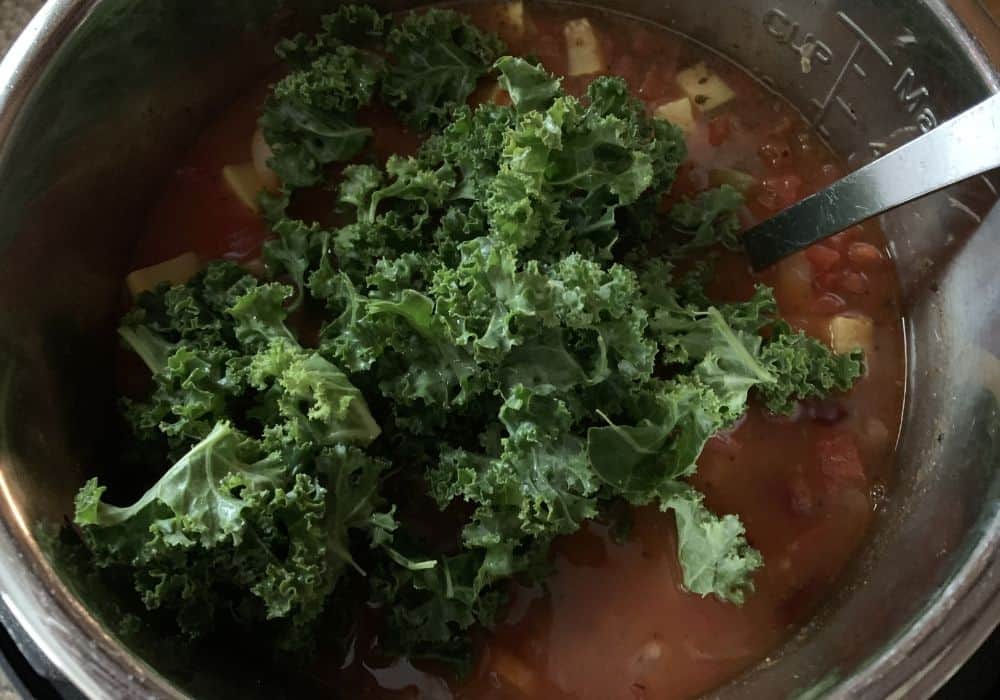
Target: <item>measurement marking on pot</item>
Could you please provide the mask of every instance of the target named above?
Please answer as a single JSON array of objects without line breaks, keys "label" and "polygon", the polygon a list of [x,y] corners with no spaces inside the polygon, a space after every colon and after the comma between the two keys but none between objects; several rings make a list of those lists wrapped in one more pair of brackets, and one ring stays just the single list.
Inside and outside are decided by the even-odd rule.
[{"label": "measurement marking on pot", "polygon": [[840,10],[837,17],[852,30],[857,35],[859,39],[867,43],[887,66],[892,67],[893,63],[891,59],[876,41],[872,38],[855,22],[844,12]]},{"label": "measurement marking on pot", "polygon": [[844,115],[856,126],[859,122],[858,115],[852,104],[838,94],[849,69],[861,79],[867,79],[867,72],[858,60],[866,44],[887,67],[893,67],[893,61],[875,40],[844,12],[838,12],[838,19],[850,29],[858,39],[833,84],[822,101],[816,99],[811,102],[819,109],[812,122],[823,135],[828,136],[829,131],[823,122],[828,114],[831,101],[835,101]]},{"label": "measurement marking on pot", "polygon": [[[845,77],[850,66],[853,65],[855,59],[861,51],[862,44],[859,40],[855,45],[823,100],[812,99],[812,103],[819,109],[812,122],[820,132],[825,136],[829,136],[829,131],[822,123],[828,112],[829,106],[834,99]],[[853,112],[848,105],[848,109],[849,113]]]},{"label": "measurement marking on pot", "polygon": [[[842,94],[846,78],[851,74],[862,80],[869,80],[871,66],[865,67],[865,51],[870,51],[887,69],[896,69],[896,64],[887,52],[863,27],[846,13],[842,11],[837,13],[837,18],[855,38],[853,46],[840,66],[832,83],[821,98],[809,100],[816,110],[810,122],[823,135],[829,137],[831,132],[826,123],[832,111],[841,112],[854,127],[862,125],[863,119],[850,100]],[[836,54],[829,44],[813,33],[804,30],[801,23],[788,13],[778,8],[771,8],[762,15],[762,23],[768,34],[780,45],[786,46],[800,59],[803,72],[810,73],[814,63],[836,65],[833,60]],[[940,123],[929,104],[931,96],[926,86],[920,82],[916,72],[911,66],[904,66],[892,86],[891,93],[906,114],[911,116],[913,127],[923,133],[932,129]],[[881,155],[895,138],[870,140],[869,147],[874,155]],[[905,34],[896,37],[894,45],[897,49],[917,44],[916,38],[907,29]]]},{"label": "measurement marking on pot", "polygon": [[858,117],[851,105],[838,95],[835,99],[837,103],[848,118],[855,124],[858,122]]},{"label": "measurement marking on pot", "polygon": [[786,13],[778,8],[772,8],[763,13],[763,25],[768,34],[780,44],[786,46],[804,61],[803,65],[811,65],[813,61],[825,64],[830,64],[833,57],[833,51],[828,44],[809,31],[800,37],[801,25]]},{"label": "measurement marking on pot", "polygon": [[916,85],[916,72],[910,67],[905,67],[893,88],[894,94],[907,112],[916,115],[916,122],[921,131],[925,133],[938,125],[938,120],[930,107],[925,104],[930,97],[930,93],[925,85]]}]

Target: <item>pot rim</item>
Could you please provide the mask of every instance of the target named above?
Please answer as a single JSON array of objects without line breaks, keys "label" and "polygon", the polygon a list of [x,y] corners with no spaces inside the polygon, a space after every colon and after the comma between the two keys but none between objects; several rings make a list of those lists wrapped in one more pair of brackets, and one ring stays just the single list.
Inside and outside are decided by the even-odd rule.
[{"label": "pot rim", "polygon": [[[64,584],[41,551],[0,463],[0,603],[24,635],[15,641],[32,645],[43,655],[40,661],[60,674],[89,699],[140,697],[183,699],[189,697],[114,638]],[[1000,621],[1000,505],[995,505],[992,512],[984,515],[979,524],[980,539],[941,589],[894,639],[834,688],[828,697],[928,697],[943,685],[985,640]],[[62,45],[103,0],[48,0],[20,35],[0,64],[0,160],[5,156],[21,110],[49,64]],[[927,0],[928,7],[947,26],[993,91],[1000,91],[1000,77],[980,46],[943,0]]]}]

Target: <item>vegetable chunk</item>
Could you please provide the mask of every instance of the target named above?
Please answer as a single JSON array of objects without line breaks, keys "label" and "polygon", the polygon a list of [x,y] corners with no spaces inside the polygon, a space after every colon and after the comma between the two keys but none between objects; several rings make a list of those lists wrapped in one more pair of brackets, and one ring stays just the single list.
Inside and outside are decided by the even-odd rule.
[{"label": "vegetable chunk", "polygon": [[511,36],[515,38],[520,38],[524,36],[526,32],[526,25],[524,5],[522,0],[512,0],[502,4],[499,10],[501,25],[504,30]]},{"label": "vegetable chunk", "polygon": [[839,353],[846,353],[856,349],[861,349],[867,354],[871,354],[873,350],[873,333],[874,325],[872,320],[868,317],[839,315],[831,319],[829,326],[831,343],[834,350]]},{"label": "vegetable chunk", "polygon": [[691,132],[695,127],[695,120],[689,97],[684,97],[665,103],[657,107],[654,111],[654,115],[658,118],[668,121],[678,126],[685,132]]},{"label": "vegetable chunk", "polygon": [[568,75],[573,76],[596,74],[605,72],[608,67],[600,41],[593,27],[588,19],[582,18],[568,21],[564,26],[563,31],[566,44]]},{"label": "vegetable chunk", "polygon": [[248,209],[256,214],[259,210],[258,201],[258,195],[262,187],[262,185],[253,162],[236,165],[225,165],[222,170],[222,176],[231,193]]},{"label": "vegetable chunk", "polygon": [[187,252],[178,256],[155,265],[133,271],[126,278],[126,285],[133,297],[154,289],[159,285],[165,283],[169,285],[185,283],[200,270],[200,262],[196,254],[192,252]]},{"label": "vegetable chunk", "polygon": [[710,112],[727,103],[735,97],[735,93],[719,76],[709,69],[704,62],[700,62],[679,72],[676,79],[678,84],[697,109],[702,112]]}]

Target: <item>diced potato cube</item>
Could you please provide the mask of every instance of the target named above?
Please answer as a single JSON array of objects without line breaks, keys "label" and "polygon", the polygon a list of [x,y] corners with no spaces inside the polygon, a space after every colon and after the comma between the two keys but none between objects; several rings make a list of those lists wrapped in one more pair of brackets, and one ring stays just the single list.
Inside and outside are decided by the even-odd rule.
[{"label": "diced potato cube", "polygon": [[685,132],[689,132],[693,130],[695,126],[695,121],[690,99],[687,97],[683,97],[660,105],[654,110],[654,116],[658,118],[666,120],[676,125]]},{"label": "diced potato cube", "polygon": [[862,349],[867,355],[873,351],[873,320],[864,316],[856,316],[836,315],[830,322],[830,336],[832,348],[839,354],[847,353],[857,348]]},{"label": "diced potato cube", "polygon": [[567,50],[568,75],[573,76],[600,73],[608,70],[602,47],[593,27],[587,18],[581,18],[568,21],[563,29]]},{"label": "diced potato cube", "polygon": [[126,278],[126,285],[133,297],[137,297],[140,293],[155,289],[160,283],[179,284],[186,282],[200,271],[200,262],[196,254],[192,252],[186,252],[176,257],[149,267],[138,269],[130,273]]},{"label": "diced potato cube", "polygon": [[492,669],[504,682],[518,690],[525,695],[530,696],[534,694],[536,679],[534,672],[529,668],[518,658],[502,650],[498,650],[492,657]]},{"label": "diced potato cube", "polygon": [[273,192],[277,192],[280,188],[281,184],[277,176],[268,164],[273,154],[260,126],[254,132],[251,143],[251,155],[256,173],[261,186]]},{"label": "diced potato cube", "polygon": [[259,212],[258,195],[262,187],[255,165],[251,162],[237,165],[227,165],[223,167],[222,174],[224,181],[232,193],[249,209],[255,213]]},{"label": "diced potato cube", "polygon": [[775,287],[775,292],[782,310],[786,312],[799,313],[806,312],[812,304],[813,282],[812,266],[802,252],[798,252],[780,261],[776,266],[777,276]]},{"label": "diced potato cube", "polygon": [[499,8],[500,20],[507,34],[515,38],[521,38],[525,33],[525,17],[524,8],[522,0],[515,0],[505,3]]},{"label": "diced potato cube", "polygon": [[732,99],[735,95],[731,88],[716,74],[709,69],[704,62],[700,62],[679,72],[676,78],[678,84],[694,105],[702,112],[709,112],[719,107]]}]

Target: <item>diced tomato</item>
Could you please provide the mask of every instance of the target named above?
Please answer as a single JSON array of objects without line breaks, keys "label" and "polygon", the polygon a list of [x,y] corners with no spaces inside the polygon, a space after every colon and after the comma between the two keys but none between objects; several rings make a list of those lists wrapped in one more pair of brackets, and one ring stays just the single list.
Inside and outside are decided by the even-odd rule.
[{"label": "diced tomato", "polygon": [[776,170],[784,166],[791,156],[791,148],[788,142],[785,138],[778,136],[771,136],[768,140],[763,143],[758,150],[758,156],[765,165],[772,169]]},{"label": "diced tomato", "polygon": [[866,294],[870,287],[869,281],[865,273],[841,269],[817,274],[814,281],[814,286],[821,292],[836,292],[854,295]]},{"label": "diced tomato", "polygon": [[822,475],[832,482],[840,483],[847,482],[864,482],[866,478],[860,455],[855,440],[850,434],[840,433],[833,436],[822,439],[817,443],[819,466]]},{"label": "diced tomato", "polygon": [[840,253],[833,249],[822,244],[815,244],[805,250],[805,255],[816,271],[827,271],[833,268],[841,261],[841,257]]},{"label": "diced tomato", "polygon": [[875,267],[882,263],[884,258],[880,250],[873,245],[863,242],[856,242],[849,245],[847,256],[850,262],[859,267]]},{"label": "diced tomato", "polygon": [[[769,212],[775,212],[781,209],[781,206],[778,200],[777,194],[773,191],[761,186],[757,190],[756,202],[762,206]],[[766,216],[763,218],[770,218]]]},{"label": "diced tomato", "polygon": [[847,306],[845,300],[838,295],[832,292],[824,292],[815,299],[810,306],[810,311],[817,314],[826,315],[832,315],[844,310]]},{"label": "diced tomato", "polygon": [[710,144],[717,147],[723,143],[730,137],[732,128],[731,120],[728,114],[713,117],[708,123],[708,139]]},{"label": "diced tomato", "polygon": [[793,173],[778,176],[768,177],[763,180],[761,191],[758,200],[768,208],[776,211],[787,207],[799,200],[799,189],[802,184],[801,178]]}]

